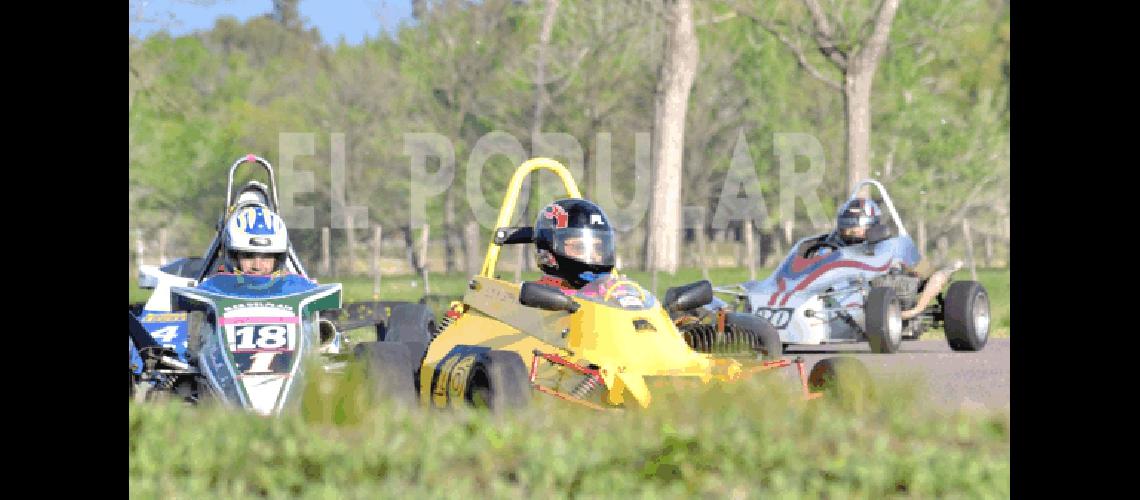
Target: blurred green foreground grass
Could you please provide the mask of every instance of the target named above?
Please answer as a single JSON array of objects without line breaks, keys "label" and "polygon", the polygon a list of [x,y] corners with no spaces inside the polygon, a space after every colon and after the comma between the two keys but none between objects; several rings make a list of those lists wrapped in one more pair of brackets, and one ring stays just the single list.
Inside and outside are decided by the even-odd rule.
[{"label": "blurred green foreground grass", "polygon": [[1009,497],[1010,450],[1008,413],[948,412],[924,408],[918,384],[878,380],[873,394],[807,402],[799,400],[798,388],[781,377],[763,374],[744,383],[654,388],[650,409],[600,414],[536,393],[528,409],[497,414],[469,409],[439,411],[370,402],[357,371],[342,376],[322,375],[309,379],[303,410],[274,419],[221,410],[170,405],[129,405],[129,484],[131,497],[193,498],[206,497],[336,498],[609,497],[678,497],[789,498],[806,496],[839,498],[918,497]]}]

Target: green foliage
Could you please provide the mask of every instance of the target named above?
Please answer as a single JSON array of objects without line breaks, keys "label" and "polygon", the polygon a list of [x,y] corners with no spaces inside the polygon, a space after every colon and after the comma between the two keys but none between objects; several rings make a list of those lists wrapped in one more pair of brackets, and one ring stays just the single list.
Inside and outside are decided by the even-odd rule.
[{"label": "green foliage", "polygon": [[[303,412],[272,419],[218,410],[129,405],[129,485],[132,497],[270,496],[291,498],[379,496],[450,497],[513,496],[683,496],[876,497],[901,495],[918,497],[1009,496],[1009,414],[924,409],[916,386],[885,381],[857,408],[828,400],[800,401],[798,388],[771,374],[737,384],[665,384],[654,387],[654,402],[650,409],[611,414],[595,413],[537,393],[525,411],[499,415],[471,410],[431,411],[398,407],[382,401],[359,407],[355,418],[338,420],[321,416],[336,413],[314,402]],[[352,399],[360,387],[333,383],[331,391],[344,393],[337,401]]]},{"label": "green foliage", "polygon": [[[313,191],[293,201],[314,208],[315,228],[290,232],[306,263],[319,256],[319,227],[331,226],[331,133],[345,134],[346,205],[367,207],[369,223],[382,225],[386,238],[398,238],[409,220],[410,160],[403,147],[406,132],[435,132],[447,138],[455,148],[456,172],[448,193],[426,200],[432,235],[459,234],[461,225],[474,218],[466,198],[468,161],[478,139],[498,130],[517,138],[527,155],[534,155],[530,136],[538,84],[533,78],[544,2],[487,1],[483,2],[436,2],[417,23],[355,46],[321,44],[319,35],[283,10],[244,22],[222,17],[211,30],[175,37],[164,34],[130,40],[129,161],[130,225],[150,241],[165,227],[178,254],[197,254],[208,243],[221,209],[226,167],[246,152],[258,153],[282,168],[280,133],[313,133],[314,154],[293,159],[293,171],[313,174]],[[975,230],[1008,241],[1000,228],[1008,210],[1009,144],[1009,3],[973,0],[966,2],[905,2],[899,7],[888,48],[876,75],[872,100],[872,172],[887,184],[907,224],[925,219],[931,243],[941,235],[960,242],[960,219],[969,217]],[[746,16],[727,17],[738,6],[747,7],[793,36],[793,42],[811,49],[811,18],[799,0],[698,3],[696,16],[700,61],[687,115],[683,203],[705,209],[706,221],[711,221],[738,138],[743,133],[765,197],[770,221],[759,229],[768,234],[777,220],[795,221],[798,236],[809,229],[802,203],[790,214],[779,213],[780,176],[772,138],[779,133],[808,133],[818,138],[825,149],[825,171],[818,193],[827,213],[845,196],[843,96],[809,75],[783,43]],[[587,198],[596,185],[609,187],[622,207],[647,180],[634,176],[635,136],[652,132],[654,91],[661,57],[663,25],[659,6],[636,0],[601,2],[566,0],[560,4],[547,53],[547,101],[541,131],[567,133],[581,144],[585,170],[577,180]],[[866,33],[866,19],[876,2],[842,2],[825,5],[847,45]],[[496,207],[515,164],[500,154],[489,159],[479,180],[487,203]],[[599,179],[597,134],[611,133],[612,178]],[[807,60],[830,79],[841,77],[816,50],[805,50]],[[533,192],[530,207],[548,201]]]}]

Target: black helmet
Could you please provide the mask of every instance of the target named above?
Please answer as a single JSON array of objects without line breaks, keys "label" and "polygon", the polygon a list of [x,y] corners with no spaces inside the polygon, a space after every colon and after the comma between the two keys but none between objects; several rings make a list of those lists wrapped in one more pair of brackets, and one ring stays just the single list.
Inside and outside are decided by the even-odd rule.
[{"label": "black helmet", "polygon": [[865,239],[866,230],[874,225],[879,224],[881,211],[876,203],[872,199],[854,198],[844,204],[839,211],[837,229],[842,242],[849,244],[862,243]]},{"label": "black helmet", "polygon": [[593,275],[609,273],[615,264],[614,233],[602,209],[590,201],[574,198],[558,200],[544,207],[538,215],[534,227],[534,240],[536,248],[536,264],[546,274],[560,277],[578,289],[593,280]]}]

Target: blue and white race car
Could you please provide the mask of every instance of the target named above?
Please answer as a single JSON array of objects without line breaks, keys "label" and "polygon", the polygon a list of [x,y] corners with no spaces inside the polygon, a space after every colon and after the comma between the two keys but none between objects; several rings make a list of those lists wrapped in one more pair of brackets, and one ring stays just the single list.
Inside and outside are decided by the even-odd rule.
[{"label": "blue and white race car", "polygon": [[[245,207],[263,207],[276,213],[277,199],[272,167],[266,160],[250,154],[234,163],[230,170],[225,211],[213,242],[203,258],[185,258],[160,266],[140,266],[140,287],[154,290],[145,304],[132,306],[129,321],[130,399],[140,402],[166,398],[196,403],[206,399],[264,415],[274,415],[298,406],[307,360],[329,372],[340,371],[351,358],[362,357],[378,392],[409,402],[414,401],[414,370],[436,330],[431,311],[421,303],[373,302],[352,305],[352,314],[344,314],[341,283],[321,285],[307,276],[290,242],[281,271],[266,276],[234,274],[218,266],[222,259],[224,230],[229,218],[238,216]],[[264,166],[271,184],[249,183],[235,197],[233,186],[234,169],[247,162]],[[377,342],[351,342],[343,331],[363,326],[376,327]]]},{"label": "blue and white race car", "polygon": [[[907,232],[887,192],[878,181],[866,180],[855,187],[849,199],[855,199],[863,186],[874,186],[881,195],[898,232],[884,224],[873,225],[867,232],[865,242],[857,245],[836,245],[833,233],[818,235],[799,240],[773,274],[761,281],[750,281],[728,287],[718,287],[715,291],[735,298],[737,310],[764,318],[778,331],[782,344],[815,344],[869,342],[872,352],[892,353],[897,351],[903,339],[916,339],[929,327],[943,325],[949,346],[956,351],[976,351],[983,348],[988,338],[990,317],[988,295],[982,284],[974,281],[954,281],[943,294],[942,289],[952,273],[961,268],[961,262],[935,272],[926,280],[912,271],[922,257]],[[708,308],[733,308],[726,302],[718,298]]]}]

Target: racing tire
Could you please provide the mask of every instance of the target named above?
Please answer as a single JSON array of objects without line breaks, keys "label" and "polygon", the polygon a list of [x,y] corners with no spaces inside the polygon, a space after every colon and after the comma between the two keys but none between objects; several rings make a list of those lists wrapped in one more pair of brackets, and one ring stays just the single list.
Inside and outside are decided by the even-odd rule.
[{"label": "racing tire", "polygon": [[820,360],[812,368],[808,377],[808,385],[810,390],[814,392],[822,392],[828,397],[837,398],[842,401],[849,402],[865,398],[870,395],[873,388],[871,377],[865,366],[858,359],[850,357],[833,357]]},{"label": "racing tire", "polygon": [[783,345],[778,331],[768,321],[761,317],[753,315],[740,313],[728,313],[725,318],[726,330],[731,328],[743,332],[750,346],[758,350],[763,354],[762,358],[766,360],[779,359],[783,353]]},{"label": "racing tire", "polygon": [[426,353],[427,347],[434,337],[437,329],[433,313],[425,304],[405,303],[394,306],[391,313],[388,326],[383,340],[387,342],[397,342],[406,343],[413,361],[421,361]]},{"label": "racing tire", "polygon": [[494,412],[511,409],[520,409],[526,407],[531,397],[530,391],[529,373],[520,355],[512,351],[492,350],[472,367],[468,384],[467,402],[478,408],[487,408]]},{"label": "racing tire", "polygon": [[206,324],[206,316],[205,311],[195,311],[190,311],[187,316],[187,358],[196,361],[197,356],[204,342],[204,338],[201,331]]},{"label": "racing tire", "polygon": [[982,284],[975,281],[956,281],[951,284],[946,293],[944,309],[944,328],[947,341],[952,350],[974,352],[983,349],[988,340],[990,323],[990,311],[988,294]]},{"label": "racing tire", "polygon": [[893,353],[897,352],[901,343],[903,334],[902,308],[893,288],[885,287],[873,287],[870,292],[866,301],[864,310],[865,316],[865,333],[873,353]]},{"label": "racing tire", "polygon": [[355,356],[364,362],[366,378],[374,396],[392,399],[399,404],[412,405],[415,401],[412,356],[405,344],[397,342],[360,342],[354,349]]}]

